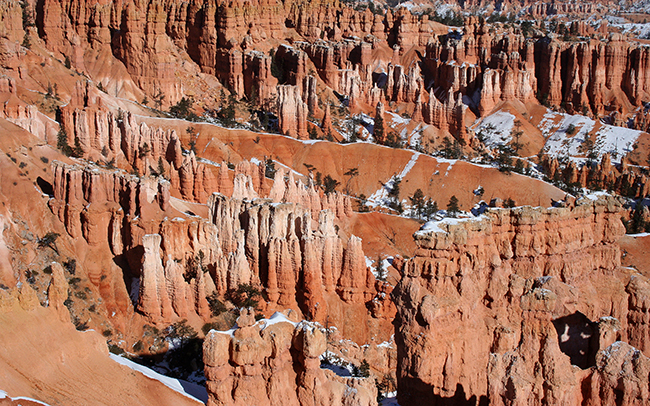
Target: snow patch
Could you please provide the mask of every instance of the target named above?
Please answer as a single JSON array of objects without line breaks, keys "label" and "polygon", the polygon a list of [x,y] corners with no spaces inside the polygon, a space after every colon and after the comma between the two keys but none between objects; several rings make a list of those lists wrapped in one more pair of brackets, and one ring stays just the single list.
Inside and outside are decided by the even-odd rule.
[{"label": "snow patch", "polygon": [[512,141],[512,131],[516,117],[510,113],[502,111],[500,111],[482,119],[475,129],[475,134],[482,134],[483,142],[486,146],[491,148],[507,144]]},{"label": "snow patch", "polygon": [[388,396],[382,400],[379,404],[381,406],[400,406],[398,402],[397,401],[397,397],[396,392],[392,392],[395,394],[392,396]]},{"label": "snow patch", "polygon": [[432,220],[425,223],[415,234],[421,236],[432,233],[448,233],[449,226],[454,226],[459,224],[463,222],[469,222],[471,221],[476,222],[481,221],[487,217],[480,215],[475,217],[453,218],[445,218],[441,220]]},{"label": "snow patch", "polygon": [[5,392],[1,390],[0,391],[0,399],[3,399],[8,398],[13,401],[19,401],[21,400],[28,401],[42,405],[47,406],[51,406],[43,402],[32,398],[26,397],[11,397]]},{"label": "snow patch", "polygon": [[284,322],[288,323],[295,327],[298,323],[290,321],[283,313],[279,312],[275,312],[269,319],[263,319],[257,322],[264,325],[265,326],[261,329],[264,329],[272,325]]},{"label": "snow patch", "polygon": [[544,148],[549,155],[556,157],[566,157],[577,161],[581,160],[577,156],[583,156],[590,152],[582,148],[584,142],[589,138],[593,140],[592,152],[599,157],[608,152],[612,158],[612,162],[619,163],[622,157],[633,150],[634,144],[642,132],[637,130],[613,126],[595,121],[585,116],[556,113],[548,110],[540,122],[538,127],[547,139]]},{"label": "snow patch", "polygon": [[387,207],[389,202],[388,196],[389,192],[393,187],[397,178],[401,180],[407,175],[414,166],[418,159],[421,154],[416,151],[400,173],[400,174],[393,177],[388,181],[379,189],[372,194],[368,199],[366,204],[371,207],[383,206]]},{"label": "snow patch", "polygon": [[644,232],[646,233],[629,234],[626,235],[632,237],[636,238],[641,237],[646,237],[650,236],[650,233]]},{"label": "snow patch", "polygon": [[111,353],[109,356],[116,362],[141,373],[151,379],[156,380],[173,390],[191,399],[201,403],[207,402],[208,398],[207,392],[205,388],[199,385],[173,378],[168,377],[158,373],[144,366],[125,358]]}]

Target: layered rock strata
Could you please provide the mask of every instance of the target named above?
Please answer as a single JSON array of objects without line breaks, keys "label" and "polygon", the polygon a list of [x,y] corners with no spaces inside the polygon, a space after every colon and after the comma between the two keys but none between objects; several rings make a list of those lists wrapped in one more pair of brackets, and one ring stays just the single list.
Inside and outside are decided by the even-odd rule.
[{"label": "layered rock strata", "polygon": [[[364,336],[365,326],[345,326],[343,322],[345,318],[344,313],[359,312],[366,314],[365,304],[376,295],[375,278],[366,266],[360,238],[351,235],[346,241],[339,237],[335,228],[333,212],[326,210],[320,211],[317,221],[312,220],[312,211],[292,203],[274,204],[254,201],[250,202],[213,195],[208,204],[210,209],[209,220],[220,228],[219,235],[224,253],[234,253],[237,259],[224,278],[217,275],[216,286],[219,293],[225,293],[227,289],[242,283],[261,285],[271,302],[283,308],[290,308],[300,311],[306,318],[324,323],[328,320],[334,325],[341,326],[346,336],[353,332],[355,336]],[[350,310],[342,311],[347,306]]]},{"label": "layered rock strata", "polygon": [[277,312],[272,319],[255,323],[252,313],[244,311],[237,321],[237,328],[226,332],[212,331],[206,336],[203,353],[209,398],[207,404],[211,406],[248,405],[269,405],[282,404],[294,406],[343,405],[373,406],[377,404],[377,390],[372,379],[339,376],[331,370],[321,368],[319,358],[327,349],[326,332],[317,324],[306,322],[292,322]]},{"label": "layered rock strata", "polygon": [[[398,393],[400,403],[427,402],[487,402],[498,405],[526,403],[561,404],[606,404],[621,394],[621,386],[630,405],[647,403],[648,359],[641,352],[648,329],[644,321],[647,278],[620,267],[620,251],[615,241],[624,234],[617,201],[608,196],[599,200],[583,199],[573,208],[521,208],[491,211],[477,219],[439,223],[438,227],[416,232],[415,237],[418,248],[415,257],[406,263],[403,278],[392,293],[398,310],[395,337],[398,350]],[[616,340],[628,341],[635,349]],[[635,365],[627,368],[626,360]]]},{"label": "layered rock strata", "polygon": [[349,198],[336,194],[321,196],[311,187],[307,188],[280,170],[270,191],[271,200],[258,200],[254,187],[259,187],[261,173],[258,165],[238,164],[232,195],[240,198],[212,195],[208,201],[209,214],[207,220],[194,216],[178,215],[170,196],[170,183],[162,178],[140,178],[120,171],[67,165],[56,162],[54,166],[54,191],[50,206],[72,237],[84,239],[90,246],[104,248],[125,261],[133,277],[139,278],[138,309],[154,322],[167,322],[194,314],[207,318],[211,317],[207,297],[214,293],[223,296],[243,283],[261,287],[268,298],[267,307],[293,308],[313,320],[332,323],[361,340],[367,339],[368,324],[349,323],[351,314],[389,318],[395,310],[378,298],[368,311],[366,303],[385,290],[366,267],[364,255],[359,237],[341,238],[335,225],[336,218],[347,218],[351,214]]}]

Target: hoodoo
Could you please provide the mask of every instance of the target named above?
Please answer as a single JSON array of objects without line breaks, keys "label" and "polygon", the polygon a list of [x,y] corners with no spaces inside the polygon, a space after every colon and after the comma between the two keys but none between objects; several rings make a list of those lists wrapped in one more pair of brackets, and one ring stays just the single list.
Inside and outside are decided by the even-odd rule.
[{"label": "hoodoo", "polygon": [[254,0],[247,2],[156,0],[136,1],[0,0],[0,404],[149,405],[181,404],[298,406],[461,405],[649,405],[650,189],[650,122],[649,7],[646,2],[612,1],[497,2],[488,0],[433,2]]}]

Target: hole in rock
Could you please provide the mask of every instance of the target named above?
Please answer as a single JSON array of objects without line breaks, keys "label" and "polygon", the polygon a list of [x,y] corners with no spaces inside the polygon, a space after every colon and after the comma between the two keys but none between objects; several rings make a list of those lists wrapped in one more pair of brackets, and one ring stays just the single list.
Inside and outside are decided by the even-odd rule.
[{"label": "hole in rock", "polygon": [[570,315],[556,319],[553,323],[558,335],[558,339],[560,350],[564,353],[569,356],[572,365],[575,365],[583,369],[595,366],[595,356],[598,349],[598,336],[597,323],[590,321],[583,313],[577,312]]},{"label": "hole in rock", "polygon": [[36,181],[38,186],[43,193],[48,195],[48,196],[52,197],[54,196],[53,191],[53,186],[48,182],[41,177],[39,176]]}]

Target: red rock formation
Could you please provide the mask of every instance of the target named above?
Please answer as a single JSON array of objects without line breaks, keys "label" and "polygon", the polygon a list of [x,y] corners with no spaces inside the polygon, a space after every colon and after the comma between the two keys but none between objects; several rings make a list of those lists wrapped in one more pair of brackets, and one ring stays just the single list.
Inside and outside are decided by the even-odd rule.
[{"label": "red rock formation", "polygon": [[648,182],[647,176],[639,172],[636,168],[627,166],[624,159],[618,166],[612,164],[610,154],[603,154],[599,165],[587,160],[579,169],[573,161],[563,167],[562,168],[556,158],[547,156],[542,157],[542,167],[550,179],[560,179],[568,185],[578,185],[583,188],[610,190],[619,194],[633,198],[644,198],[648,194],[650,186]]},{"label": "red rock formation", "polygon": [[[268,307],[294,308],[312,319],[324,322],[328,319],[363,342],[368,328],[351,322],[350,313],[368,314],[364,304],[376,296],[375,278],[366,267],[360,240],[352,235],[347,242],[338,237],[333,218],[347,218],[351,213],[349,197],[338,194],[321,197],[312,186],[307,188],[290,174],[285,182],[283,171],[279,170],[271,194],[280,204],[271,203],[257,200],[253,202],[213,195],[209,198],[210,220],[176,217],[170,203],[169,183],[161,178],[139,178],[116,170],[110,171],[89,167],[70,166],[55,162],[53,166],[54,178],[54,198],[50,202],[50,207],[63,223],[71,236],[84,238],[90,246],[109,250],[116,256],[125,256],[134,275],[140,278],[138,310],[155,323],[164,323],[195,314],[208,319],[210,315],[206,297],[215,292],[221,296],[243,284],[262,286],[269,298]],[[232,195],[248,199],[256,197],[261,185],[263,167],[250,164],[238,164]],[[185,161],[181,168],[180,183],[186,183],[183,170],[192,166]],[[391,317],[391,309],[374,313],[379,317]],[[196,192],[196,185],[189,185],[182,189]],[[312,229],[315,220],[319,226]]]},{"label": "red rock formation", "polygon": [[56,122],[40,112],[36,106],[28,104],[19,99],[17,95],[17,88],[15,80],[7,77],[5,78],[0,78],[0,99],[3,103],[0,112],[0,118],[4,118],[31,133],[50,144],[55,145],[59,126]]},{"label": "red rock formation", "polygon": [[[398,391],[400,403],[409,404],[415,401],[465,401],[471,399],[492,404],[533,403],[543,401],[555,404],[589,402],[606,405],[615,385],[610,377],[614,370],[623,371],[623,386],[630,385],[631,396],[643,404],[648,393],[634,388],[648,378],[638,369],[634,372],[622,365],[623,360],[634,355],[635,349],[614,354],[623,344],[610,345],[618,338],[638,345],[647,332],[647,327],[636,314],[644,305],[629,307],[628,303],[645,303],[647,291],[640,287],[648,282],[640,275],[633,275],[631,284],[628,270],[620,268],[620,251],[615,242],[624,232],[619,216],[620,206],[612,197],[595,201],[584,199],[573,208],[542,209],[526,207],[488,212],[482,219],[442,223],[433,231],[420,231],[415,234],[418,249],[414,258],[405,264],[404,277],[393,293],[398,311],[396,335],[398,350]],[[647,364],[647,358],[638,354],[640,368]]]},{"label": "red rock formation", "polygon": [[302,99],[300,89],[296,86],[282,85],[277,87],[278,98],[277,100],[279,124],[280,131],[284,134],[290,136],[300,139],[308,139],[307,124],[307,120],[308,110],[307,106]]},{"label": "red rock formation", "polygon": [[457,140],[467,145],[471,143],[471,136],[467,131],[465,124],[465,111],[468,107],[463,104],[462,98],[462,94],[458,93],[456,98],[451,90],[450,90],[445,101],[441,102],[436,98],[432,87],[429,97],[429,101],[424,119],[428,123],[432,124],[441,129],[449,131]]},{"label": "red rock formation", "polygon": [[[341,307],[341,301],[354,304],[365,303],[375,296],[374,277],[367,268],[359,238],[351,236],[346,246],[335,230],[332,211],[319,211],[318,228],[312,229],[312,211],[292,203],[272,204],[251,203],[214,194],[208,204],[210,208],[209,219],[218,227],[224,255],[237,251],[245,253],[240,269],[228,269],[225,274],[215,274],[215,283],[220,294],[240,283],[260,283],[268,296],[270,303],[302,312],[311,319],[324,322],[327,317],[344,331],[350,327],[340,315],[329,311],[330,306]],[[239,278],[237,283],[230,282],[235,278]]]},{"label": "red rock formation", "polygon": [[282,404],[297,406],[343,404],[358,406],[376,406],[377,389],[371,379],[340,377],[331,370],[320,368],[320,357],[327,348],[327,340],[323,329],[317,324],[306,322],[297,323],[289,321],[283,314],[276,313],[271,320],[265,320],[255,323],[253,315],[244,311],[237,321],[237,327],[234,331],[222,332],[213,330],[206,336],[203,353],[209,398],[207,405]]}]

